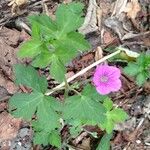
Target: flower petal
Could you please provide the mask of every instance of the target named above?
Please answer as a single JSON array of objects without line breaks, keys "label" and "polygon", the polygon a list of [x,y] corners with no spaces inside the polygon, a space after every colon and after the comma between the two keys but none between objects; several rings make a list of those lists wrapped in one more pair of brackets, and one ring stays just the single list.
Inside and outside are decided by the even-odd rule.
[{"label": "flower petal", "polygon": [[93,82],[95,86],[99,86],[100,78],[99,76],[95,75],[94,74],[93,81]]},{"label": "flower petal", "polygon": [[97,86],[96,88],[97,92],[101,94],[102,95],[106,95],[110,93],[111,92],[110,89],[104,86]]},{"label": "flower petal", "polygon": [[119,79],[115,80],[111,80],[108,84],[109,89],[113,92],[120,90],[120,89],[122,85],[121,80]]},{"label": "flower petal", "polygon": [[116,79],[120,78],[121,74],[120,69],[113,66],[109,66],[109,68],[107,70],[107,74],[109,78]]},{"label": "flower petal", "polygon": [[[119,79],[121,75],[120,69],[113,66],[105,65],[100,65],[99,67],[98,65],[94,74],[93,81],[96,87],[96,89],[100,94],[105,95],[111,93],[109,92],[118,91],[121,87],[121,80]],[[104,82],[100,81],[101,77],[102,79],[103,77],[107,77],[108,79],[108,81]]]}]

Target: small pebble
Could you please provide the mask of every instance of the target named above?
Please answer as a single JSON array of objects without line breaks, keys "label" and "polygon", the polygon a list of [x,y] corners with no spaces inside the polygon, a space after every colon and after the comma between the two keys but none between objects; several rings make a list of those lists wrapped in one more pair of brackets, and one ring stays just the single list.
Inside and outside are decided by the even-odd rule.
[{"label": "small pebble", "polygon": [[140,140],[136,140],[136,143],[139,144],[142,142]]}]

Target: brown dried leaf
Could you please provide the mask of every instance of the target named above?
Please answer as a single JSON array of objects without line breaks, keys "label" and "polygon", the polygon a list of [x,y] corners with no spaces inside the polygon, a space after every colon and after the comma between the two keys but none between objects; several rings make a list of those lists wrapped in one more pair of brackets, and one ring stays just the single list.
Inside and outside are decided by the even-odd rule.
[{"label": "brown dried leaf", "polygon": [[127,0],[117,0],[115,3],[114,10],[113,8],[112,16],[116,15],[117,16],[118,16],[122,13],[126,6],[127,2]]},{"label": "brown dried leaf", "polygon": [[13,30],[3,27],[0,31],[0,70],[1,68],[3,73],[4,72],[6,77],[12,80],[13,80],[13,75],[12,68],[14,64],[21,63],[25,63],[28,61],[26,61],[27,59],[20,60],[17,56],[16,54],[18,50],[18,49],[17,45],[18,46],[21,40],[26,40],[25,35],[24,35],[18,31],[17,30]]},{"label": "brown dried leaf", "polygon": [[103,36],[103,40],[105,44],[107,44],[111,43],[114,39],[113,35],[109,32],[107,31],[105,31]]},{"label": "brown dried leaf", "polygon": [[95,54],[95,61],[96,61],[100,60],[103,56],[103,51],[101,47],[99,45],[96,49]]},{"label": "brown dried leaf", "polygon": [[1,142],[5,140],[10,140],[16,137],[21,124],[21,119],[17,119],[11,116],[10,114],[6,113],[1,113],[0,116],[0,142]]},{"label": "brown dried leaf", "polygon": [[143,41],[145,46],[150,46],[150,38],[148,37],[146,38],[144,38]]},{"label": "brown dried leaf", "polygon": [[126,12],[128,17],[132,19],[135,19],[137,15],[137,14],[141,9],[141,7],[138,1],[139,0],[131,0],[131,2],[128,2],[124,11],[125,12]]},{"label": "brown dried leaf", "polygon": [[[4,87],[8,92],[9,93],[13,94],[17,92],[18,88],[12,81],[7,78],[5,78],[4,73],[3,75],[2,71],[0,71],[0,86]],[[2,96],[1,94],[0,99],[6,96],[6,95],[2,97]]]},{"label": "brown dried leaf", "polygon": [[8,6],[17,5],[18,7],[27,3],[29,1],[27,0],[12,0],[8,5]]},{"label": "brown dried leaf", "polygon": [[72,71],[70,71],[65,74],[65,75],[67,79],[73,76],[74,74],[74,72]]}]

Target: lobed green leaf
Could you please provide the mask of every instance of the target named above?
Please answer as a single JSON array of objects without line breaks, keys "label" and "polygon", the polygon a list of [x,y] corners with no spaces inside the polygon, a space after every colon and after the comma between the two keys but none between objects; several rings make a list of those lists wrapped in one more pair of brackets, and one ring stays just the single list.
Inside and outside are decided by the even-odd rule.
[{"label": "lobed green leaf", "polygon": [[18,53],[18,56],[21,58],[28,57],[32,58],[36,56],[41,53],[42,47],[41,47],[43,43],[43,42],[38,39],[31,39],[31,40],[26,42],[21,45],[20,50]]},{"label": "lobed green leaf", "polygon": [[21,84],[27,86],[31,88],[35,91],[38,91],[43,93],[46,92],[48,83],[47,82],[46,78],[44,77],[40,77],[37,72],[33,67],[29,66],[25,67],[25,66],[21,64],[18,64],[14,65],[14,71],[16,79],[15,81],[18,85]]},{"label": "lobed green leaf", "polygon": [[111,139],[113,134],[112,133],[108,134],[106,133],[102,138],[97,148],[95,149],[98,150],[110,150],[110,139]]},{"label": "lobed green leaf", "polygon": [[61,61],[62,60],[58,60],[60,59],[55,55],[54,54],[51,58],[52,64],[51,62],[50,73],[54,79],[55,78],[57,81],[61,82],[64,81],[66,70],[66,69]]},{"label": "lobed green leaf", "polygon": [[137,64],[133,63],[129,62],[131,63],[128,63],[128,66],[124,68],[125,75],[126,74],[130,76],[134,76],[138,74],[139,72],[139,66]]},{"label": "lobed green leaf", "polygon": [[70,3],[72,4],[64,5],[66,4],[61,4],[58,8],[56,12],[56,22],[59,32],[60,30],[60,35],[63,35],[65,33],[69,33],[69,32],[77,30],[82,24],[84,20],[85,19],[81,18],[83,7],[84,6],[80,3]]}]

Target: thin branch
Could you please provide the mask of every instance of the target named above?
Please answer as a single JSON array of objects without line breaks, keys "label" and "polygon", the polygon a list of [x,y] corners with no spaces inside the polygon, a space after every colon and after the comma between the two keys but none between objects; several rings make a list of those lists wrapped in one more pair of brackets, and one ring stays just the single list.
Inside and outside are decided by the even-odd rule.
[{"label": "thin branch", "polygon": [[[121,51],[121,49],[120,49],[115,52],[109,55],[108,55],[97,61],[87,67],[80,71],[76,74],[69,78],[67,80],[68,83],[72,81],[76,78],[82,75],[92,68],[103,62],[112,57],[120,53]],[[62,82],[62,83],[51,90],[46,92],[45,95],[50,95],[51,94],[58,89],[62,88],[61,87],[65,86],[65,82]]]}]

